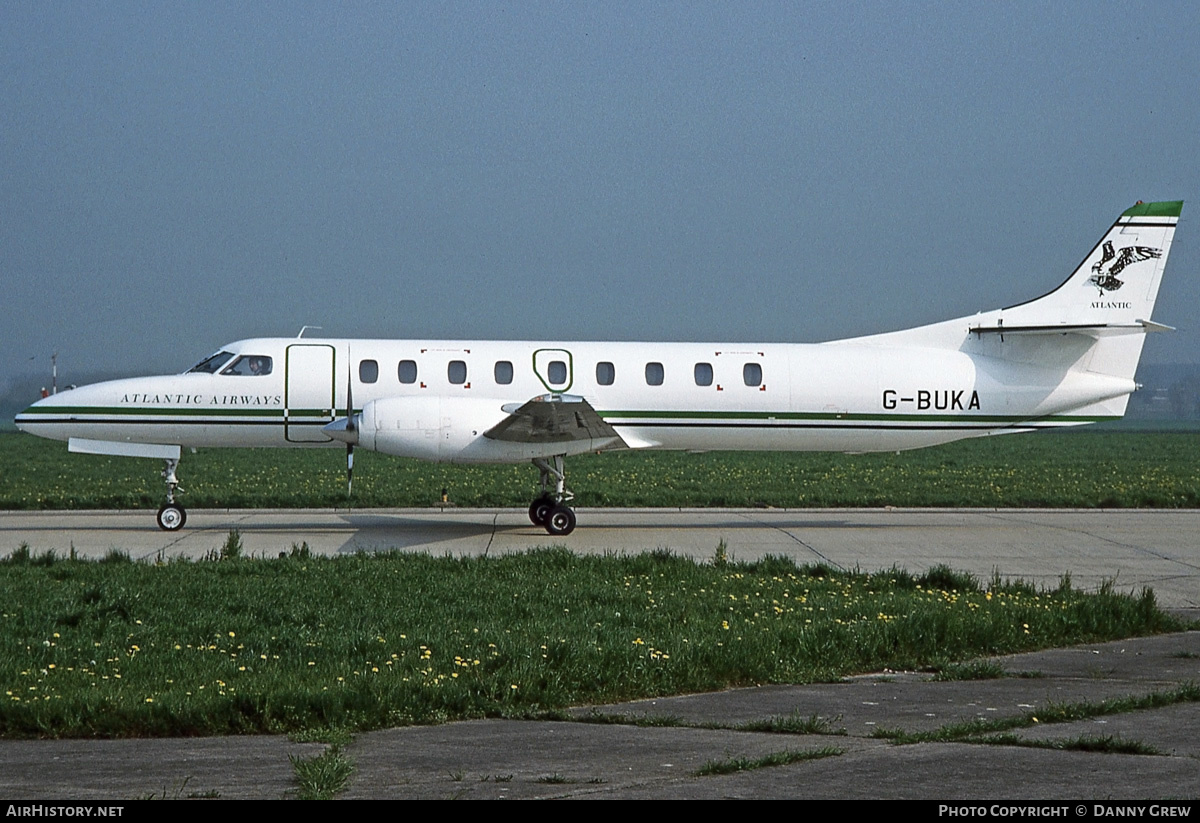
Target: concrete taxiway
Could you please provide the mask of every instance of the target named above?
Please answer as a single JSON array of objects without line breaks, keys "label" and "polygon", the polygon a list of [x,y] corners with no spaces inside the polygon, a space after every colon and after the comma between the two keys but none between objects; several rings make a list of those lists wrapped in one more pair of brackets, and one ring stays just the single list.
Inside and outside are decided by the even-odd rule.
[{"label": "concrete taxiway", "polygon": [[[1101,800],[1113,798],[1194,798],[1200,785],[1200,704],[1193,700],[1051,725],[1027,720],[1052,705],[1083,704],[1176,691],[1200,683],[1200,631],[997,658],[1009,678],[938,683],[925,674],[888,672],[830,684],[753,688],[578,709],[575,717],[620,716],[625,724],[483,720],[361,733],[346,750],[356,767],[345,798],[926,798],[954,800]],[[222,545],[231,529],[238,529],[246,552],[270,556],[302,542],[321,553],[389,550],[493,554],[561,543],[578,552],[635,552],[659,548],[708,559],[722,539],[734,560],[771,554],[865,570],[899,566],[918,573],[940,562],[986,579],[994,573],[1051,586],[1066,572],[1083,588],[1114,578],[1119,589],[1154,588],[1162,605],[1186,619],[1200,616],[1200,511],[902,510],[580,510],[580,529],[556,541],[529,524],[522,510],[449,510],[193,511],[181,533],[158,532],[150,512],[0,513],[0,555],[26,542],[32,551],[101,555],[116,547],[140,558],[202,555]],[[295,796],[290,756],[316,756],[323,746],[273,737],[195,740],[0,741],[0,794],[31,799],[125,800],[141,797],[273,798]],[[922,742],[897,745],[877,735],[882,728],[924,733],[964,721],[1027,717],[1002,746],[977,742]],[[822,759],[705,778],[695,773],[709,761],[751,760],[783,751],[826,750]],[[781,717],[818,718],[823,734],[785,735],[743,730],[744,723]],[[1113,753],[1114,744],[1140,743],[1145,754]]]},{"label": "concrete taxiway", "polygon": [[386,550],[423,551],[435,554],[499,554],[558,544],[580,553],[639,552],[661,548],[701,559],[710,558],[722,540],[731,559],[752,560],[768,554],[789,556],[799,563],[824,562],[839,568],[873,570],[897,566],[918,574],[939,563],[989,579],[993,573],[1051,587],[1067,572],[1077,586],[1092,589],[1111,578],[1122,591],[1153,587],[1163,607],[1200,610],[1200,510],[815,509],[578,509],[580,527],[566,538],[555,539],[530,524],[523,509],[367,510],[193,510],[184,529],[170,534],[157,529],[149,511],[0,512],[0,556],[25,543],[36,553],[50,551],[98,557],[115,548],[139,558],[200,557],[222,545],[232,529],[239,531],[246,553],[273,556],[301,542],[323,554]]}]

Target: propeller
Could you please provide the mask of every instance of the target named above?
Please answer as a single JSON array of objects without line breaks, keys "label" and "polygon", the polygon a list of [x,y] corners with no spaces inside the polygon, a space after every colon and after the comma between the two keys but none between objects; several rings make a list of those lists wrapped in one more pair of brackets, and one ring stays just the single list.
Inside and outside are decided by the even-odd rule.
[{"label": "propeller", "polygon": [[360,422],[359,415],[355,415],[352,388],[352,375],[348,375],[345,416],[334,421],[323,427],[322,431],[331,438],[346,443],[347,447],[347,497],[352,496],[352,489],[354,454],[354,447],[359,441],[358,427]]},{"label": "propeller", "polygon": [[322,431],[331,438],[347,444],[347,492],[348,498],[352,493],[353,461],[354,447],[359,441],[358,425],[359,421],[354,412],[351,381],[348,377],[346,411],[345,417],[336,420],[323,427]]},{"label": "propeller", "polygon": [[346,439],[347,449],[347,493],[349,498],[352,494],[352,483],[354,456],[354,442],[357,438],[356,424],[353,415],[352,384],[352,376],[348,375],[347,390],[346,425],[345,431],[351,436]]}]

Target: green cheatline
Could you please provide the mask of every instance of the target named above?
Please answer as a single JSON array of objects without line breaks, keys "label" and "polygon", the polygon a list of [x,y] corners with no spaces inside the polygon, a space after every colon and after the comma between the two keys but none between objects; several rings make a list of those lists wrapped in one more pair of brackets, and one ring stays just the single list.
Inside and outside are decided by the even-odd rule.
[{"label": "green cheatline", "polygon": [[850,413],[822,412],[720,411],[624,410],[604,410],[597,413],[611,423],[618,419],[674,419],[697,420],[765,420],[862,421],[1006,423],[1017,423],[1029,421],[1058,421],[1080,423],[1088,423],[1119,419],[1117,416],[1049,415],[1038,417],[1009,415]]},{"label": "green cheatline", "polygon": [[[1039,417],[1011,415],[854,413],[766,411],[692,411],[670,410],[604,410],[597,413],[610,422],[620,419],[744,420],[779,421],[885,421],[914,422],[1011,423],[1038,421],[1089,423],[1118,419],[1118,416],[1050,415]],[[284,416],[283,409],[230,408],[208,407],[89,407],[62,406],[42,408],[31,407],[21,414],[51,416],[74,415],[137,417],[152,416],[156,418],[218,416],[279,418]],[[328,409],[289,409],[288,417],[328,417]]]},{"label": "green cheatline", "polygon": [[[283,417],[283,409],[238,408],[203,407],[198,408],[182,407],[107,407],[85,406],[59,406],[57,407],[31,407],[22,412],[21,416],[43,415],[49,417],[56,417],[65,415],[112,416],[146,416],[165,417],[178,416],[182,417],[209,416],[263,417]],[[314,414],[319,413],[311,410],[291,410],[292,415]]]},{"label": "green cheatline", "polygon": [[[98,407],[59,406],[42,408],[32,407],[22,412],[21,416],[41,415],[52,417],[68,415],[139,417],[153,417],[157,418],[217,416],[222,417],[256,417],[279,418],[284,416],[284,410],[280,408],[267,409],[248,407],[225,408],[214,407]],[[288,415],[294,417],[312,416],[317,417],[329,416],[329,409],[288,409]]]}]

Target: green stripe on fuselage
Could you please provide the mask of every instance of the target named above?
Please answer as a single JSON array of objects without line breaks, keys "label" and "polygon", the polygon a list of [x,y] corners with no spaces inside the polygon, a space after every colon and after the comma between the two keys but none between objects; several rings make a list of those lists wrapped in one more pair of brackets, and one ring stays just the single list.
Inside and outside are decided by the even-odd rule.
[{"label": "green stripe on fuselage", "polygon": [[1119,416],[1035,415],[911,414],[810,412],[767,412],[745,411],[726,412],[706,411],[674,411],[652,410],[646,411],[615,410],[596,412],[612,425],[621,425],[621,420],[636,419],[723,420],[802,421],[924,422],[998,423],[1007,424],[1039,420],[1087,423],[1118,419]]},{"label": "green stripe on fuselage", "polygon": [[[265,417],[275,418],[284,416],[283,408],[178,407],[111,407],[89,406],[55,406],[39,407],[35,406],[26,409],[19,416],[29,416],[33,415],[48,416],[79,415],[180,417],[210,416]],[[316,410],[290,410],[288,415],[295,416],[313,415],[318,416],[329,413]]]},{"label": "green stripe on fuselage", "polygon": [[[634,425],[633,420],[732,421],[795,421],[926,422],[976,424],[1011,424],[1036,420],[1081,423],[1091,423],[1119,419],[1119,416],[1089,416],[1062,414],[1039,416],[960,414],[927,414],[748,411],[620,410],[597,411],[606,421],[615,425]],[[155,408],[71,406],[29,407],[17,417],[49,417],[78,416],[84,418],[102,416],[143,419],[147,422],[170,422],[171,418],[196,418],[200,417],[282,419],[286,412],[280,408],[263,409],[247,408],[200,407]],[[285,416],[289,419],[331,417],[331,409],[290,409]]]}]

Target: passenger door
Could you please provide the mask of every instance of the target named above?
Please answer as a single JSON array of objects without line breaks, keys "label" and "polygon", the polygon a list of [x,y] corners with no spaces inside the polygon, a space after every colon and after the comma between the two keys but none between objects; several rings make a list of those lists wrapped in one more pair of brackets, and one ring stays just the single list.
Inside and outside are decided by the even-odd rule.
[{"label": "passenger door", "polygon": [[290,344],[286,351],[286,366],[284,410],[285,438],[291,442],[329,442],[330,438],[320,429],[335,417],[335,380],[334,373],[335,349],[330,344]]}]

